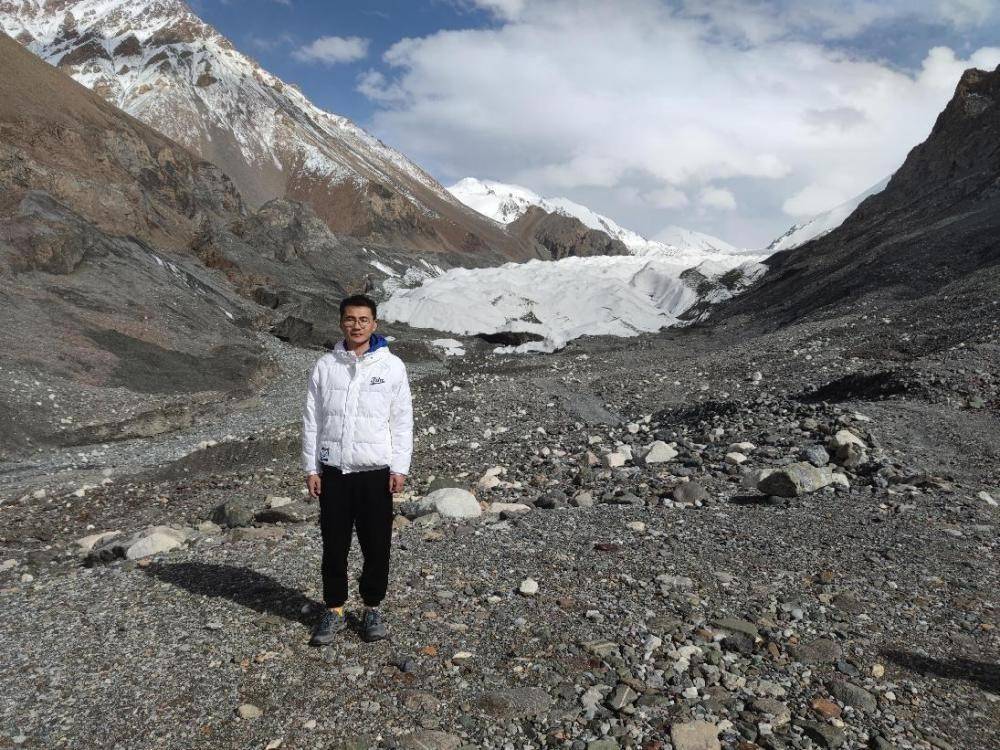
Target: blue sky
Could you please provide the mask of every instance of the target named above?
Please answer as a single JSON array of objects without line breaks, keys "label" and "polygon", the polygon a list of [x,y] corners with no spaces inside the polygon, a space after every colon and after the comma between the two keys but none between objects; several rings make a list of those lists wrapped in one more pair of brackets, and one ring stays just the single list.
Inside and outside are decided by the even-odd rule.
[{"label": "blue sky", "polygon": [[[494,23],[492,14],[473,5],[445,0],[364,0],[352,2],[329,0],[195,0],[189,3],[201,18],[214,26],[243,52],[253,57],[266,69],[285,80],[298,84],[314,103],[323,108],[350,118],[363,126],[369,125],[376,106],[357,90],[358,77],[371,67],[380,68],[380,56],[401,38],[426,36],[441,30],[488,27]],[[318,38],[330,36],[369,39],[366,57],[354,62],[332,63],[295,59],[293,52]]]},{"label": "blue sky", "polygon": [[381,0],[348,3],[313,0],[193,0],[193,9],[267,69],[298,86],[320,107],[347,116],[409,156],[446,185],[468,175],[522,184],[544,195],[566,195],[650,237],[672,224],[704,231],[745,247],[761,247],[791,224],[851,198],[893,172],[911,148],[923,140],[965,68],[1000,65],[1000,0],[833,0],[821,3],[784,0]]}]

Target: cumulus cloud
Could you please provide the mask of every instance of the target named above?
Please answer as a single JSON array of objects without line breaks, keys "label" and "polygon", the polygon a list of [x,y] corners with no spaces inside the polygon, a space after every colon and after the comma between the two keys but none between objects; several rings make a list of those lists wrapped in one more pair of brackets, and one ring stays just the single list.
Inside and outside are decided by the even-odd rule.
[{"label": "cumulus cloud", "polygon": [[699,197],[699,202],[701,206],[712,209],[729,210],[735,210],[737,206],[736,198],[730,190],[716,187],[707,187],[701,190]]},{"label": "cumulus cloud", "polygon": [[305,62],[320,62],[328,64],[334,64],[352,62],[366,58],[370,40],[355,36],[348,37],[330,36],[323,36],[296,50],[292,54],[295,59]]},{"label": "cumulus cloud", "polygon": [[587,194],[593,208],[611,213],[611,205],[627,207],[647,234],[668,223],[684,224],[686,210],[724,217],[728,227],[738,218],[770,209],[770,225],[776,234],[791,217],[820,212],[853,196],[894,171],[911,147],[925,138],[964,68],[1000,65],[1000,48],[983,48],[963,58],[945,47],[931,49],[919,70],[908,72],[881,61],[847,53],[824,38],[861,32],[893,12],[901,17],[918,11],[940,23],[976,23],[978,0],[951,0],[937,3],[845,2],[839,21],[828,5],[779,2],[746,3],[727,0],[676,5],[644,0],[609,3],[572,0],[509,3],[512,14],[496,27],[439,32],[426,37],[400,40],[385,53],[383,70],[371,70],[359,80],[359,90],[378,105],[372,124],[378,133],[446,180],[478,175],[527,185],[543,194]]}]

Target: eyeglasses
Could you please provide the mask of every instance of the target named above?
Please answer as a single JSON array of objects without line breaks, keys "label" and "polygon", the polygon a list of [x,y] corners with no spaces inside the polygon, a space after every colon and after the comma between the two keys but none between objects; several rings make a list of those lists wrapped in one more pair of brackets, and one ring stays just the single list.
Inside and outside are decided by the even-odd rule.
[{"label": "eyeglasses", "polygon": [[365,317],[356,318],[352,316],[342,318],[341,322],[347,324],[358,324],[364,326],[369,324],[373,321],[369,318]]}]

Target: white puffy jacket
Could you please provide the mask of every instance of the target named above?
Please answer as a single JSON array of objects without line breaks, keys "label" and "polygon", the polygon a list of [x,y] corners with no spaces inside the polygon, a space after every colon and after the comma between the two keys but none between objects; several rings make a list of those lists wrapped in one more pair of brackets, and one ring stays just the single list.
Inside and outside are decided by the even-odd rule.
[{"label": "white puffy jacket", "polygon": [[329,352],[320,357],[312,370],[303,409],[302,468],[308,473],[318,473],[320,463],[338,467],[346,473],[388,466],[393,473],[408,474],[412,452],[412,402],[406,369],[402,360],[390,352],[383,337],[372,335],[369,350],[359,357],[345,348],[342,340]]}]

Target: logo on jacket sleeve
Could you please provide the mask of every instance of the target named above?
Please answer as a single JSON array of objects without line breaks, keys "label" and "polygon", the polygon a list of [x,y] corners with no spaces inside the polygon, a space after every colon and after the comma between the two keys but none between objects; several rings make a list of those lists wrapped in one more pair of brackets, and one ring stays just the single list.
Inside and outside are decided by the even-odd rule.
[{"label": "logo on jacket sleeve", "polygon": [[385,382],[383,378],[377,376],[373,376],[370,381],[370,385],[374,385],[383,384]]},{"label": "logo on jacket sleeve", "polygon": [[328,446],[323,446],[320,450],[320,461],[324,462],[330,459],[329,458],[330,450]]}]

